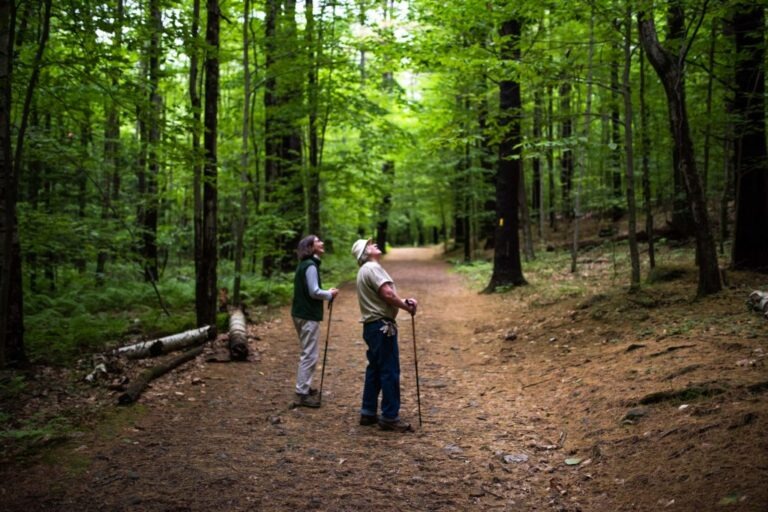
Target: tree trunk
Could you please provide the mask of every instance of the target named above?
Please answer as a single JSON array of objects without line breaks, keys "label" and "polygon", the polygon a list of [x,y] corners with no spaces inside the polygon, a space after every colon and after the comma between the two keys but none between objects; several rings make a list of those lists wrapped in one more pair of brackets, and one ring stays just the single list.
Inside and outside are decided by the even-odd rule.
[{"label": "tree trunk", "polygon": [[196,312],[197,323],[204,323],[200,319],[207,318],[207,302],[201,300],[207,293],[206,277],[202,265],[203,245],[202,241],[203,235],[202,163],[200,144],[201,121],[202,105],[198,79],[200,47],[199,34],[200,12],[200,0],[194,0],[193,5],[192,24],[188,50],[190,61],[190,67],[188,85],[192,123],[191,129],[193,186],[193,203],[194,249]]},{"label": "tree trunk", "polygon": [[743,6],[732,16],[736,43],[736,92],[734,106],[737,122],[735,150],[736,201],[736,218],[733,247],[732,264],[735,269],[768,271],[768,150],[766,145],[765,92],[765,7],[759,3],[738,5]]},{"label": "tree trunk", "polygon": [[569,140],[572,135],[572,123],[570,101],[571,84],[564,82],[560,87],[559,91],[560,95],[561,137],[564,142],[564,146],[561,152],[561,179],[562,211],[565,218],[569,219],[573,217],[572,194],[572,182],[574,170],[573,153],[569,146],[573,143]]},{"label": "tree trunk", "polygon": [[272,209],[272,213],[282,220],[282,229],[269,240],[264,259],[263,273],[268,276],[277,271],[289,271],[295,266],[295,248],[306,225],[304,191],[301,178],[302,160],[302,146],[300,130],[301,118],[303,114],[302,68],[297,53],[298,43],[295,16],[295,0],[285,0],[284,12],[280,15],[280,1],[268,0],[266,7],[265,30],[266,67],[265,114],[266,201]]},{"label": "tree trunk", "polygon": [[244,83],[243,116],[241,136],[240,203],[235,228],[234,280],[233,285],[233,300],[235,305],[240,305],[241,281],[244,246],[244,236],[247,223],[248,209],[247,205],[249,181],[248,177],[249,155],[249,148],[248,143],[250,123],[250,94],[251,84],[250,80],[249,47],[250,0],[245,0],[243,10],[243,65]]},{"label": "tree trunk", "polygon": [[149,0],[149,17],[150,31],[148,53],[148,78],[149,96],[145,116],[147,143],[147,168],[144,174],[143,193],[142,203],[143,209],[140,226],[142,239],[141,248],[145,281],[150,282],[156,282],[158,278],[158,257],[157,238],[158,216],[158,184],[159,165],[158,148],[160,140],[160,134],[161,98],[159,94],[159,71],[161,50],[160,41],[162,34],[162,15],[158,0]]},{"label": "tree trunk", "polygon": [[518,186],[520,216],[522,223],[522,228],[524,247],[524,254],[527,261],[535,259],[531,221],[531,218],[527,201],[524,173],[521,163],[520,178],[520,182]]},{"label": "tree trunk", "polygon": [[586,103],[584,119],[584,128],[582,133],[582,137],[585,141],[584,146],[580,151],[579,174],[577,181],[577,191],[575,197],[575,202],[573,226],[573,235],[571,247],[571,273],[577,272],[577,262],[579,243],[579,227],[581,212],[581,193],[584,174],[587,167],[587,159],[590,148],[592,95],[593,85],[593,68],[594,46],[594,9],[592,9],[592,15],[590,18],[590,29],[587,72],[587,80]]},{"label": "tree trunk", "polygon": [[[500,103],[499,123],[502,133],[502,137],[499,147],[499,158],[496,185],[497,223],[496,227],[493,272],[486,292],[492,292],[500,287],[526,284],[522,271],[520,253],[518,213],[518,191],[521,169],[521,149],[522,137],[520,120],[522,105],[520,83],[514,80],[502,80],[499,85]],[[500,34],[504,40],[501,46],[501,60],[519,61],[521,56],[519,43],[523,24],[516,18],[502,23]]]},{"label": "tree trunk", "polygon": [[[632,7],[628,3],[624,23],[625,27],[624,42],[624,61],[622,90],[624,102],[624,144],[626,159],[626,186],[628,221],[628,239],[630,252],[631,270],[631,288],[637,288],[640,284],[640,267],[639,254],[636,233],[636,206],[634,182],[633,124],[633,112],[630,77],[631,67],[632,21]],[[653,232],[649,230],[648,235],[649,239],[653,237]]]},{"label": "tree trunk", "polygon": [[16,213],[17,195],[14,189],[15,180],[11,139],[12,85],[12,75],[14,44],[15,2],[0,2],[0,172],[0,235],[2,241],[0,267],[0,348],[0,368],[26,360],[23,342],[23,321],[20,290],[21,276],[21,266],[18,233],[18,222]]},{"label": "tree trunk", "polygon": [[[90,130],[89,121],[90,115],[86,112],[86,120],[80,126],[80,145],[78,153],[77,178],[77,217],[78,221],[81,225],[85,225],[86,216],[88,171],[87,164],[89,158]],[[87,264],[86,260],[81,253],[74,258],[74,265],[80,274],[85,273]],[[86,111],[89,109],[87,105],[85,107]]]},{"label": "tree trunk", "polygon": [[11,122],[12,108],[12,76],[14,49],[14,31],[16,19],[15,2],[0,2],[0,284],[0,367],[25,365],[27,361],[24,345],[23,291],[22,280],[21,253],[19,238],[17,210],[19,175],[23,153],[23,143],[35,91],[50,30],[51,0],[44,0],[40,35],[30,78],[27,84],[17,135],[17,141],[14,155],[11,142],[12,134]]},{"label": "tree trunk", "polygon": [[[543,235],[544,217],[543,202],[543,194],[540,151],[537,149],[536,154],[532,161],[533,180],[532,191],[532,209],[537,220],[537,229],[538,237],[541,239]],[[540,146],[542,141],[542,117],[543,103],[541,91],[534,91],[533,138],[536,144]]]},{"label": "tree trunk", "polygon": [[[101,220],[105,228],[114,216],[112,211],[113,203],[119,193],[119,181],[120,163],[119,159],[120,143],[120,111],[118,103],[114,98],[107,98],[106,113],[104,132],[104,166],[101,189]],[[123,10],[123,0],[117,0],[112,32],[113,42],[112,48],[115,55],[120,51],[122,44]],[[101,246],[97,256],[96,271],[96,281],[99,286],[103,285],[107,262],[109,255],[106,245],[107,241],[103,239],[99,241]],[[110,70],[113,77],[111,83],[112,93],[117,95],[120,87],[119,75],[121,70],[120,66],[115,66]]]},{"label": "tree trunk", "polygon": [[642,179],[642,183],[644,203],[644,209],[646,217],[646,232],[648,235],[648,245],[649,269],[655,269],[654,228],[653,207],[651,194],[650,171],[650,149],[651,145],[650,134],[648,123],[648,107],[646,103],[645,53],[640,46],[640,89],[639,93],[640,99],[641,121],[640,119],[641,139]]},{"label": "tree trunk", "polygon": [[709,197],[708,191],[709,179],[710,155],[710,146],[712,127],[712,103],[714,78],[715,58],[717,35],[717,20],[713,20],[710,33],[710,43],[708,59],[708,64],[709,70],[707,81],[706,105],[704,145],[702,181],[705,200]]},{"label": "tree trunk", "polygon": [[219,86],[219,11],[218,0],[207,0],[207,14],[205,72],[204,151],[205,157],[203,171],[203,207],[201,257],[201,277],[205,281],[198,289],[205,292],[196,297],[197,311],[197,322],[199,326],[211,325],[215,333],[216,325],[217,293],[217,127],[217,121]]},{"label": "tree trunk", "polygon": [[305,31],[305,43],[308,57],[307,62],[308,67],[307,78],[308,120],[308,171],[308,231],[321,237],[320,198],[319,141],[318,136],[318,54],[320,46],[315,41],[315,17],[313,7],[313,0],[305,0],[305,9],[306,22]]},{"label": "tree trunk", "polygon": [[[619,100],[620,88],[618,75],[619,68],[618,55],[611,62],[610,78],[611,86],[611,149],[610,155],[612,196],[611,207],[611,218],[614,223],[618,222],[624,214],[624,210],[622,206],[623,200],[621,161],[621,154],[620,150],[621,144],[621,125]],[[618,21],[613,23],[618,26]]]},{"label": "tree trunk", "polygon": [[[694,229],[690,203],[686,199],[686,192],[681,159],[680,148],[675,144],[673,148],[673,182],[672,215],[671,225],[676,232],[678,237],[684,238],[694,235]],[[667,19],[667,40],[673,54],[682,52],[685,44],[685,15],[682,0],[668,0]],[[680,82],[679,87],[684,103],[685,99],[685,74],[681,71],[679,78]]]},{"label": "tree trunk", "polygon": [[391,188],[394,177],[394,161],[388,160],[382,164],[382,173],[384,177],[384,189],[379,207],[379,212],[376,231],[376,243],[382,253],[386,254],[386,246],[388,238],[388,219],[391,207]]},{"label": "tree trunk", "polygon": [[679,158],[689,203],[691,204],[695,230],[697,261],[699,267],[698,296],[715,293],[721,290],[720,274],[714,242],[710,226],[699,175],[697,169],[691,137],[682,79],[684,55],[681,50],[678,60],[658,42],[655,24],[652,13],[641,10],[638,14],[638,20],[641,42],[664,87],[668,102],[670,127]]},{"label": "tree trunk", "polygon": [[554,91],[551,85],[547,88],[548,92],[548,98],[547,121],[548,126],[547,133],[547,149],[546,154],[547,158],[548,178],[548,201],[549,221],[550,229],[556,231],[555,179],[554,178],[555,172],[553,142],[554,142]]}]

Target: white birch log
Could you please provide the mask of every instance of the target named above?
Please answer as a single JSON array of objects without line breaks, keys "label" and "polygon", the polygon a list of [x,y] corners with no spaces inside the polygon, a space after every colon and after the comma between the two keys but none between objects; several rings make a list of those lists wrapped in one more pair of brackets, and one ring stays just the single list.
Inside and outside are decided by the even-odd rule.
[{"label": "white birch log", "polygon": [[114,351],[118,355],[123,355],[133,359],[153,357],[180,349],[203,342],[208,338],[210,326],[204,326],[199,328],[154,340],[150,340],[118,348]]},{"label": "white birch log", "polygon": [[749,299],[750,305],[756,310],[764,312],[768,312],[768,292],[754,291],[750,294]]},{"label": "white birch log", "polygon": [[246,322],[243,312],[239,308],[231,311],[229,319],[229,350],[231,359],[242,361],[247,359],[248,353]]}]

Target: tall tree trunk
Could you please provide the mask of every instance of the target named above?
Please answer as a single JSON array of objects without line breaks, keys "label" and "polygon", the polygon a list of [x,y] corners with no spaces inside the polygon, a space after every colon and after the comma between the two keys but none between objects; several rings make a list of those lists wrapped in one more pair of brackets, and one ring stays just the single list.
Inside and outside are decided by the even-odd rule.
[{"label": "tall tree trunk", "polygon": [[[119,153],[120,149],[120,110],[116,98],[119,93],[120,80],[119,82],[120,66],[115,66],[111,71],[112,76],[110,96],[107,100],[104,133],[104,166],[101,190],[101,220],[105,227],[114,216],[112,211],[113,203],[119,195],[120,169]],[[123,8],[123,0],[117,0],[112,33],[113,41],[112,48],[115,55],[119,52],[122,46]],[[101,247],[97,255],[96,274],[96,281],[98,285],[102,285],[104,281],[104,275],[109,254],[106,247],[106,240],[100,240]]]},{"label": "tall tree trunk", "polygon": [[[89,120],[90,115],[86,113],[86,120],[80,125],[80,142],[77,171],[77,183],[78,189],[77,196],[78,210],[77,214],[78,222],[84,225],[86,217],[87,195],[87,187],[88,173],[87,164],[89,156],[90,131]],[[85,273],[87,262],[82,253],[76,256],[74,260],[74,265],[80,274]]]},{"label": "tall tree trunk", "polygon": [[251,84],[250,77],[249,48],[250,0],[244,0],[243,13],[243,66],[244,82],[243,115],[241,135],[240,203],[235,228],[234,280],[233,285],[233,301],[235,305],[240,306],[241,280],[244,246],[244,236],[247,223],[248,209],[247,205],[249,181],[248,177],[249,155],[250,102]]},{"label": "tall tree trunk", "polygon": [[641,135],[642,182],[644,205],[644,210],[646,217],[646,222],[645,227],[648,238],[649,269],[655,269],[654,226],[653,208],[651,192],[650,171],[650,151],[651,145],[648,108],[646,101],[645,53],[640,46],[640,88],[639,92],[641,116],[640,123]]},{"label": "tall tree trunk", "polygon": [[705,199],[709,197],[708,191],[709,179],[710,155],[710,146],[712,127],[712,106],[714,77],[715,60],[717,36],[717,28],[718,24],[717,20],[713,19],[710,34],[710,42],[708,60],[709,71],[707,81],[705,128],[704,141],[704,151],[703,162],[702,181]]},{"label": "tall tree trunk", "polygon": [[[36,154],[27,165],[27,201],[32,211],[38,212],[39,204],[40,192],[44,170],[44,164],[40,157],[43,155]],[[32,294],[36,294],[39,292],[38,285],[38,253],[36,247],[29,247],[24,258],[29,279],[29,289]],[[33,129],[42,133],[43,127],[40,122],[38,108],[34,105],[31,112],[31,125]]]},{"label": "tall tree trunk", "polygon": [[304,189],[302,181],[302,146],[301,127],[304,108],[303,101],[303,85],[304,77],[301,64],[300,47],[296,22],[296,0],[284,0],[284,13],[281,24],[284,37],[283,52],[287,52],[290,72],[284,81],[280,101],[287,115],[281,147],[281,159],[284,164],[284,174],[289,200],[281,202],[281,216],[290,222],[293,234],[282,238],[282,254],[279,258],[279,269],[284,272],[292,270],[295,266],[295,249],[306,227],[306,215],[304,205]]},{"label": "tall tree trunk", "polygon": [[[278,50],[277,29],[280,7],[280,0],[266,0],[265,5],[265,65],[264,116],[265,152],[264,185],[266,201],[261,203],[266,206],[267,201],[271,204],[277,192],[277,183],[279,178],[280,158],[280,140],[277,114],[278,102],[277,79],[277,54]],[[264,240],[265,254],[264,252],[262,272],[265,276],[269,276],[275,271],[276,260],[268,245],[272,241]]]},{"label": "tall tree trunk", "polygon": [[587,164],[590,148],[591,118],[593,79],[594,35],[594,8],[590,19],[588,60],[587,69],[587,81],[586,102],[584,120],[584,125],[582,136],[585,142],[583,147],[579,153],[579,175],[577,179],[577,191],[575,197],[575,201],[571,258],[571,272],[575,273],[577,269],[578,246],[579,240],[579,228],[581,212],[581,196],[582,184]]},{"label": "tall tree trunk", "polygon": [[282,15],[278,0],[268,0],[266,5],[265,32],[266,67],[265,114],[266,201],[273,209],[272,213],[284,223],[282,232],[274,235],[271,250],[267,248],[264,259],[263,272],[268,276],[277,271],[290,271],[295,265],[295,249],[302,232],[306,227],[304,192],[301,178],[302,154],[300,126],[303,113],[302,92],[303,75],[297,52],[298,42],[295,15],[295,0],[286,0]]},{"label": "tall tree trunk", "polygon": [[[723,141],[723,188],[720,196],[719,213],[720,224],[719,237],[719,250],[721,255],[725,255],[725,244],[729,236],[729,204],[734,196],[734,181],[732,168],[734,163],[734,159],[732,155],[735,137],[734,122],[727,122],[725,127]],[[725,111],[728,118],[732,118],[733,106],[733,101],[726,101]]]},{"label": "tall tree trunk", "polygon": [[573,143],[569,139],[571,138],[573,121],[572,122],[570,100],[571,86],[569,82],[565,82],[559,87],[560,100],[561,132],[560,137],[566,142],[561,152],[561,179],[562,211],[565,218],[569,219],[573,217],[572,194],[572,185],[574,169],[573,153],[569,146]]},{"label": "tall tree trunk", "polygon": [[[540,239],[543,235],[544,218],[543,201],[543,194],[540,153],[537,149],[536,154],[532,161],[533,180],[532,191],[532,209],[537,220],[537,232]],[[542,141],[542,119],[543,101],[541,92],[538,90],[534,92],[533,137],[536,144],[540,146]]]},{"label": "tall tree trunk", "polygon": [[144,205],[143,228],[142,257],[144,265],[145,280],[149,282],[156,282],[158,278],[158,256],[157,239],[158,217],[158,186],[159,164],[158,149],[160,137],[161,98],[159,92],[160,57],[161,53],[160,42],[162,34],[162,15],[158,0],[150,0],[149,7],[150,39],[148,53],[148,82],[149,90],[148,113],[148,165],[146,175]]},{"label": "tall tree trunk", "polygon": [[[386,160],[382,166],[383,180],[383,188],[381,202],[378,207],[379,211],[376,232],[377,245],[384,255],[387,251],[386,246],[388,231],[388,219],[391,208],[391,190],[394,180],[395,162],[392,160]],[[382,76],[382,88],[386,94],[391,95],[394,90],[394,77],[392,71],[385,71]],[[386,0],[383,3],[383,18],[388,21],[391,14]],[[466,236],[469,241],[469,231],[467,228]]]},{"label": "tall tree trunk", "polygon": [[[502,133],[502,137],[499,147],[499,157],[496,186],[497,221],[495,237],[495,245],[492,277],[485,291],[492,292],[502,286],[514,286],[526,284],[522,271],[520,253],[518,213],[518,203],[521,168],[521,150],[522,136],[520,123],[522,104],[520,84],[517,80],[502,80],[499,85],[500,103],[499,123]],[[503,39],[500,52],[502,60],[519,61],[521,56],[520,43],[522,24],[519,19],[511,19],[502,23],[500,34]]]},{"label": "tall tree trunk", "polygon": [[531,217],[528,204],[525,183],[524,171],[521,163],[520,176],[520,182],[518,186],[520,218],[522,223],[523,245],[524,254],[527,262],[528,261],[535,259],[531,221]]},{"label": "tall tree trunk", "polygon": [[18,293],[20,289],[21,277],[21,264],[18,235],[17,204],[17,191],[13,189],[16,181],[14,170],[11,138],[12,86],[12,76],[14,45],[15,3],[8,1],[0,2],[0,172],[0,234],[2,242],[2,251],[0,263],[0,338],[0,368],[26,360],[23,341],[22,295]]},{"label": "tall tree trunk", "polygon": [[[665,90],[667,98],[672,137],[677,148],[688,199],[691,206],[696,237],[697,261],[699,267],[698,296],[719,292],[721,288],[720,275],[714,241],[710,227],[699,174],[697,170],[693,144],[691,137],[682,79],[685,50],[680,50],[678,59],[662,46],[658,40],[652,10],[645,9],[638,12],[638,23],[641,42]],[[647,7],[650,2],[646,0],[643,5]]]},{"label": "tall tree trunk", "polygon": [[739,6],[733,17],[736,45],[736,90],[734,109],[737,119],[737,137],[735,142],[736,212],[732,260],[733,267],[737,269],[768,271],[768,151],[766,145],[765,92],[765,6],[758,3],[744,3]]},{"label": "tall tree trunk", "polygon": [[550,84],[547,89],[548,104],[547,115],[547,149],[546,153],[548,173],[548,203],[549,221],[550,229],[556,231],[555,178],[554,151],[553,147],[554,139],[554,89]]},{"label": "tall tree trunk", "polygon": [[216,324],[217,290],[217,122],[219,87],[219,20],[220,14],[218,0],[207,0],[207,12],[205,72],[204,151],[205,157],[203,171],[203,216],[202,243],[200,260],[205,293],[196,297],[198,326],[211,325],[214,332]]},{"label": "tall tree trunk", "polygon": [[[694,230],[691,207],[686,198],[685,177],[683,176],[681,148],[675,144],[673,148],[673,182],[672,217],[671,226],[679,237],[688,237],[694,234]],[[684,52],[685,40],[685,14],[682,0],[667,0],[667,41],[670,46],[672,54]],[[681,72],[679,78],[681,82],[679,87],[684,101],[685,95],[685,75]],[[649,62],[651,58],[649,53]]]},{"label": "tall tree trunk", "polygon": [[190,67],[188,85],[192,123],[191,129],[193,184],[193,212],[195,281],[196,317],[199,323],[201,318],[207,318],[207,302],[200,300],[207,294],[207,287],[202,260],[203,252],[203,206],[202,189],[203,157],[201,153],[200,142],[202,107],[198,76],[199,70],[200,43],[199,38],[200,10],[200,0],[194,0],[193,5],[192,22],[190,38],[188,42],[188,50],[190,61]]},{"label": "tall tree trunk", "polygon": [[624,25],[624,63],[622,83],[622,90],[624,102],[624,139],[626,179],[626,186],[628,221],[628,240],[630,252],[631,270],[631,288],[637,288],[640,284],[640,263],[636,232],[636,206],[634,182],[633,121],[633,112],[630,77],[631,67],[632,21],[632,6],[627,4]]},{"label": "tall tree trunk", "polygon": [[385,183],[381,201],[379,205],[379,211],[376,229],[376,242],[382,253],[386,253],[386,245],[388,238],[388,219],[391,207],[391,184],[394,178],[394,161],[388,160],[382,164],[382,171]]},{"label": "tall tree trunk", "polygon": [[23,143],[35,91],[50,31],[51,0],[44,0],[40,35],[30,78],[27,84],[17,134],[17,141],[14,155],[11,142],[12,132],[11,124],[12,106],[12,76],[14,49],[14,29],[16,21],[15,2],[0,2],[0,197],[0,367],[11,365],[25,365],[27,361],[24,345],[24,328],[21,254],[19,238],[17,210],[19,175],[23,153]]},{"label": "tall tree trunk", "polygon": [[305,0],[305,14],[306,18],[305,35],[305,43],[308,57],[307,62],[308,67],[307,78],[308,122],[308,232],[321,236],[320,201],[320,179],[319,156],[318,121],[318,65],[318,53],[321,46],[315,42],[315,20],[313,0]]},{"label": "tall tree trunk", "polygon": [[[611,218],[614,223],[618,222],[624,214],[624,210],[622,206],[624,193],[622,187],[621,151],[620,150],[621,144],[620,93],[621,93],[618,76],[619,72],[619,68],[618,55],[611,59],[610,79],[611,85],[611,156],[610,160],[611,170],[611,185],[613,190],[611,205]],[[614,21],[614,27],[618,29],[618,22]]]},{"label": "tall tree trunk", "polygon": [[[462,177],[463,185],[461,189],[463,200],[462,198],[463,215],[462,220],[464,225],[463,229],[465,234],[464,245],[464,263],[472,262],[474,253],[476,233],[473,229],[473,202],[472,193],[473,189],[472,176],[470,169],[471,165],[470,150],[470,146],[469,142],[464,142],[464,152],[460,169]],[[464,95],[462,105],[465,112],[468,110],[467,95]],[[468,122],[463,124],[462,134],[468,134]]]}]

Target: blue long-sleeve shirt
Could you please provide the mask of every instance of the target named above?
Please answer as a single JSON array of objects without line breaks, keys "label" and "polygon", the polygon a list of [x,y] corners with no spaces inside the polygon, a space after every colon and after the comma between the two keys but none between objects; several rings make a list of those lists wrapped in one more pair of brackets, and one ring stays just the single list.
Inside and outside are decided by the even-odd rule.
[{"label": "blue long-sleeve shirt", "polygon": [[313,299],[324,300],[332,300],[332,294],[326,290],[322,290],[319,286],[317,268],[314,264],[307,267],[305,274],[309,294]]}]

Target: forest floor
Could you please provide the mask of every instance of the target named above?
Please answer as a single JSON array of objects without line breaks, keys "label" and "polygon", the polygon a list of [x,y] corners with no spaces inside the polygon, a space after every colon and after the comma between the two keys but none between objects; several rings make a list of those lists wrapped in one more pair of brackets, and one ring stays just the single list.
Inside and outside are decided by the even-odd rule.
[{"label": "forest floor", "polygon": [[[0,509],[8,511],[119,511],[372,510],[649,511],[768,510],[768,369],[768,321],[745,308],[745,298],[766,276],[731,273],[729,289],[713,297],[694,301],[695,275],[690,269],[675,281],[654,285],[632,295],[615,284],[593,284],[586,295],[551,299],[540,282],[502,294],[482,295],[430,249],[396,249],[383,260],[401,295],[418,297],[421,306],[416,321],[423,426],[419,429],[410,317],[399,316],[404,419],[418,427],[415,433],[399,434],[357,425],[365,359],[354,284],[345,284],[333,308],[322,409],[291,408],[298,350],[288,308],[277,310],[267,321],[249,326],[254,358],[245,363],[213,364],[203,357],[156,381],[135,406],[121,409],[94,429],[22,462],[5,458],[0,469]],[[610,263],[602,257],[586,257],[580,267],[586,283]]]}]

